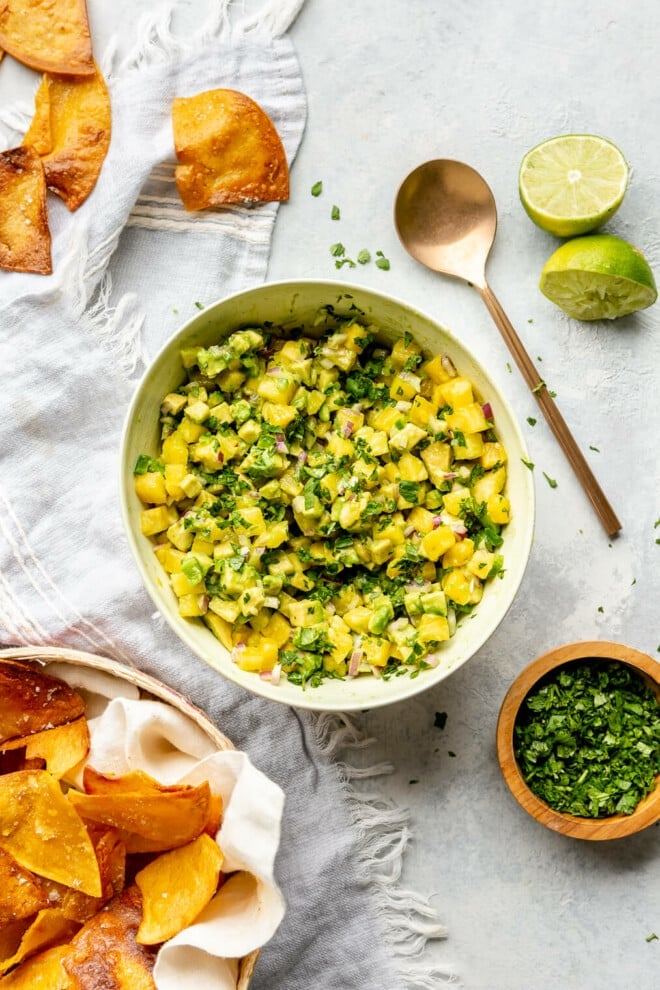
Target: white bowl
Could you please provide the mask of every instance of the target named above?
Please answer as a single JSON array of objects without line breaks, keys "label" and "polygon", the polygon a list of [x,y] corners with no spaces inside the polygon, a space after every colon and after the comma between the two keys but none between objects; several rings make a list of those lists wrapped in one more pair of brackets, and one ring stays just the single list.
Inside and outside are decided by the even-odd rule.
[{"label": "white bowl", "polygon": [[[455,336],[418,310],[399,300],[356,285],[326,280],[299,280],[268,283],[226,298],[206,307],[166,343],[149,367],[137,389],[125,422],[120,461],[122,511],[129,543],[148,593],[175,633],[200,658],[226,678],[252,692],[272,700],[311,710],[351,711],[380,706],[411,697],[442,681],[478,651],[505,617],[521,582],[530,553],[534,527],[535,501],[532,473],[521,462],[529,459],[522,433],[508,402],[478,360]],[[509,455],[507,491],[512,507],[512,519],[503,532],[504,577],[490,582],[469,621],[460,625],[455,636],[443,645],[441,664],[414,677],[404,676],[382,680],[373,676],[324,680],[319,687],[302,689],[283,678],[277,686],[237,667],[226,650],[200,619],[186,619],[179,616],[176,597],[147,537],[141,534],[139,518],[142,506],[134,491],[133,468],[139,454],[158,455],[160,405],[163,396],[186,380],[179,356],[180,348],[197,344],[208,346],[238,327],[270,323],[289,326],[310,325],[321,307],[329,304],[342,313],[357,305],[367,321],[380,327],[386,340],[410,332],[427,353],[449,352],[459,371],[472,381],[481,397],[491,404],[497,433]]]}]

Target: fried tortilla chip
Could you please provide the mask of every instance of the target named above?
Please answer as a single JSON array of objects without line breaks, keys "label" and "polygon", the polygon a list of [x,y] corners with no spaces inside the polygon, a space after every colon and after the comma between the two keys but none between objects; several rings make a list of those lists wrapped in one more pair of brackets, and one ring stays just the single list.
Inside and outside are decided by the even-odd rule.
[{"label": "fried tortilla chip", "polygon": [[0,848],[0,929],[22,919],[28,918],[49,904],[48,891],[42,882],[30,871],[21,866],[4,850]]},{"label": "fried tortilla chip", "polygon": [[[2,702],[0,709],[0,746],[8,740],[25,737],[72,721],[84,715],[85,707],[82,697],[66,683],[50,676],[32,664],[6,659],[0,659],[0,695]],[[0,214],[0,231],[2,227],[2,214]]]},{"label": "fried tortilla chip", "polygon": [[47,950],[31,957],[10,973],[0,979],[0,989],[5,990],[73,990],[74,985],[62,965],[64,959],[69,952],[69,945],[62,945]]},{"label": "fried tortilla chip", "polygon": [[86,718],[83,716],[75,720],[52,729],[47,729],[24,738],[11,740],[4,744],[6,751],[25,747],[25,760],[42,759],[49,773],[58,780],[85,758],[89,750],[90,737]]},{"label": "fried tortilla chip", "polygon": [[137,941],[142,944],[153,945],[162,943],[193,923],[215,894],[218,884],[223,856],[216,842],[204,833],[191,843],[157,857],[136,875],[136,883],[142,895],[143,909],[142,921],[137,932]]},{"label": "fried tortilla chip", "polygon": [[63,964],[77,990],[98,990],[103,987],[114,988],[118,990],[156,990],[152,975],[155,956],[152,952],[137,943],[135,938],[142,915],[141,897],[136,887],[132,886],[116,897],[101,911],[86,923],[73,938]]},{"label": "fried tortilla chip", "polygon": [[68,942],[71,938],[80,928],[79,924],[66,918],[60,908],[47,908],[40,911],[32,921],[22,937],[20,943],[13,956],[0,962],[0,968],[4,972],[29,957],[48,948]]},{"label": "fried tortilla chip", "polygon": [[35,69],[47,72],[86,76],[94,73],[93,53],[85,0],[4,0],[0,6],[0,46],[18,60]]},{"label": "fried tortilla chip", "polygon": [[91,839],[83,823],[71,803],[63,793],[59,784],[46,770],[24,770],[0,777],[0,847],[22,866],[41,877],[48,878],[96,897],[102,894],[99,866]]},{"label": "fried tortilla chip", "polygon": [[171,787],[156,785],[160,790],[155,793],[123,792],[84,794],[70,790],[67,795],[72,805],[84,821],[102,823],[117,828],[129,854],[140,852],[157,852],[175,848],[190,842],[202,833],[209,817],[210,799],[210,789],[207,781],[195,787],[183,785]]},{"label": "fried tortilla chip", "polygon": [[51,906],[60,908],[65,918],[82,924],[97,913],[105,904],[124,889],[126,865],[126,849],[115,829],[97,831],[92,829],[90,833],[93,841],[99,867],[101,881],[102,893],[100,897],[94,897],[83,892],[53,881],[43,881],[48,893],[48,897]]},{"label": "fried tortilla chip", "polygon": [[48,189],[60,196],[71,211],[76,210],[90,194],[97,181],[109,147],[111,132],[111,108],[108,90],[99,69],[95,66],[94,75],[86,78],[65,76],[44,76],[35,97],[35,115],[23,143],[32,146],[42,158]]},{"label": "fried tortilla chip", "polygon": [[289,196],[289,172],[284,148],[275,126],[261,107],[245,94],[229,89],[215,89],[190,97],[178,98],[173,101],[172,114],[175,151],[179,164],[175,171],[176,184],[186,210],[199,210],[212,206],[288,200]]},{"label": "fried tortilla chip", "polygon": [[0,153],[0,199],[2,206],[0,213],[0,267],[7,270],[45,274],[52,274],[51,249],[51,239],[46,206],[46,185],[44,169],[39,157],[31,147],[19,147]]}]

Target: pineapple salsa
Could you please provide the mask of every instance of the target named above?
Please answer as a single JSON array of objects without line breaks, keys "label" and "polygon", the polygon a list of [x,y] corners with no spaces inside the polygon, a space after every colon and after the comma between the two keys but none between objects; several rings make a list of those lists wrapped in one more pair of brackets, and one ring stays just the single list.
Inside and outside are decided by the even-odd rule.
[{"label": "pineapple salsa", "polygon": [[477,399],[470,381],[459,374],[447,354],[426,360],[409,333],[387,348],[377,342],[377,328],[333,315],[333,328],[319,339],[286,336],[274,327],[237,330],[216,346],[187,348],[180,354],[189,380],[161,402],[162,443],[158,459],[141,454],[135,466],[135,491],[146,507],[141,514],[141,532],[155,539],[155,553],[168,574],[182,617],[201,617],[241,668],[276,682],[285,677],[296,684],[316,686],[326,677],[416,675],[439,662],[441,645],[455,634],[459,620],[481,601],[484,583],[503,572],[501,528],[509,522],[510,504],[504,493],[507,454],[494,433],[491,408]]}]

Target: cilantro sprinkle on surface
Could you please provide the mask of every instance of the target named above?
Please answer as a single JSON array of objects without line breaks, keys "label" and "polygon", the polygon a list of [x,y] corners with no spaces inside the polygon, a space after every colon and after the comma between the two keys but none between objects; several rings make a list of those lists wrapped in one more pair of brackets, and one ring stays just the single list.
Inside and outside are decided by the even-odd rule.
[{"label": "cilantro sprinkle on surface", "polygon": [[322,181],[317,181],[312,185],[311,190],[311,195],[317,198],[321,194],[323,187]]},{"label": "cilantro sprinkle on surface", "polygon": [[543,475],[548,483],[549,486],[554,489],[558,487],[558,482],[554,479],[549,476],[544,472],[543,471]]},{"label": "cilantro sprinkle on surface", "polygon": [[555,810],[583,817],[598,818],[616,814],[630,814],[654,785],[656,775],[660,770],[660,707],[654,694],[639,676],[624,664],[613,661],[591,661],[568,664],[545,679],[525,700],[514,730],[515,754],[526,782],[532,791]]},{"label": "cilantro sprinkle on surface", "polygon": [[331,220],[340,220],[340,211],[339,206],[333,205],[331,211]]}]

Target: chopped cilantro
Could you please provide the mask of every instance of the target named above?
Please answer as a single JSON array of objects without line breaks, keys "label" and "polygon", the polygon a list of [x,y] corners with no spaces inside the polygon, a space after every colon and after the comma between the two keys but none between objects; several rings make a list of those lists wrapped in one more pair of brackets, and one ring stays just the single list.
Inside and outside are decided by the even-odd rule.
[{"label": "chopped cilantro", "polygon": [[535,466],[533,462],[528,461],[523,458],[521,458],[522,463],[529,469],[527,470],[533,471]]},{"label": "chopped cilantro", "polygon": [[204,303],[203,305],[200,301],[196,301],[194,305],[199,310],[203,310],[204,308]]},{"label": "chopped cilantro", "polygon": [[535,426],[537,422],[536,418],[529,416],[531,417],[527,417],[527,422],[531,427]]},{"label": "chopped cilantro", "polygon": [[137,459],[133,471],[134,475],[143,475],[147,473],[151,473],[158,472],[164,475],[165,471],[164,464],[159,460],[144,454],[140,454]]},{"label": "chopped cilantro", "polygon": [[589,449],[595,452],[600,452],[599,448],[595,447],[597,446],[589,445]]},{"label": "chopped cilantro", "polygon": [[556,480],[550,477],[544,472],[543,471],[543,475],[546,479],[550,488],[554,489],[558,487],[558,484]]},{"label": "chopped cilantro", "polygon": [[338,242],[330,246],[330,253],[335,257],[342,257],[345,253],[345,249],[344,245]]},{"label": "chopped cilantro", "polygon": [[384,255],[382,251],[376,251],[377,258],[375,263],[377,268],[384,270],[390,270],[390,262]]},{"label": "chopped cilantro", "polygon": [[371,260],[371,254],[367,249],[363,249],[358,252],[357,259],[358,263],[362,265],[369,263]]},{"label": "chopped cilantro", "polygon": [[335,205],[333,205],[331,211],[331,219],[334,220],[340,220],[340,212],[339,208]]},{"label": "chopped cilantro", "polygon": [[322,181],[317,181],[312,185],[311,190],[311,196],[317,197],[321,194],[323,187]]}]

